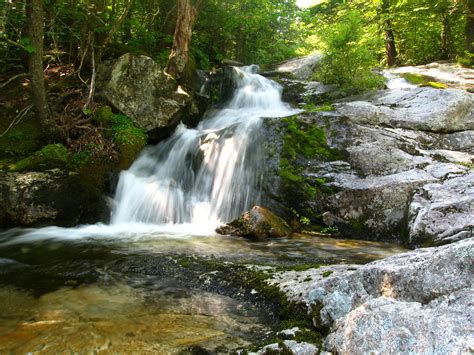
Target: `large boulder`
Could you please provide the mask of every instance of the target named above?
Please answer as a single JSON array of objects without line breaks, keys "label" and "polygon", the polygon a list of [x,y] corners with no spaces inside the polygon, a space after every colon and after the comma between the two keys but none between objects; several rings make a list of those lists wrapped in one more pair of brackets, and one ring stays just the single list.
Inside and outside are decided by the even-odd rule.
[{"label": "large boulder", "polygon": [[56,225],[61,226],[72,226],[83,223],[94,223],[107,219],[108,211],[107,203],[99,190],[83,182],[78,174],[58,169],[53,169],[40,172],[27,172],[23,173],[9,172],[0,172],[0,227]]},{"label": "large boulder", "polygon": [[313,318],[314,325],[329,332],[324,344],[327,350],[341,354],[390,353],[398,352],[409,353],[462,353],[471,351],[473,347],[474,312],[472,276],[474,269],[474,237],[445,246],[415,250],[364,265],[343,265],[323,267],[302,272],[293,271],[277,273],[270,282],[285,292],[290,300],[306,303]]},{"label": "large boulder", "polygon": [[216,229],[217,234],[231,235],[248,238],[264,239],[270,237],[285,237],[290,235],[291,231],[285,221],[268,210],[259,206],[255,206],[250,210],[245,212],[237,219],[227,224]]},{"label": "large boulder", "polygon": [[193,99],[193,94],[185,90],[152,59],[143,55],[137,56],[128,53],[123,55],[113,62],[102,65],[98,72],[98,87],[102,95],[117,109],[131,118],[136,126],[146,130],[153,141],[169,133],[183,119],[190,119],[194,115],[199,115],[199,107]]}]

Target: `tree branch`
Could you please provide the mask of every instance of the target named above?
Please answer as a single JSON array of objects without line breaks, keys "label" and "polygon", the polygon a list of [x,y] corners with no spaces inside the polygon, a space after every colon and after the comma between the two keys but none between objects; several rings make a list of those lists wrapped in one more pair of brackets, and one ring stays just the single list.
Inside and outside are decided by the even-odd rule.
[{"label": "tree branch", "polygon": [[0,89],[4,88],[5,87],[15,80],[21,78],[26,77],[29,75],[25,73],[20,73],[22,74],[18,74],[12,77],[5,82],[1,84],[0,85]]},{"label": "tree branch", "polygon": [[114,24],[101,45],[101,47],[99,50],[97,57],[97,58],[99,62],[101,58],[104,51],[107,47],[115,34],[125,20],[128,14],[129,13],[134,2],[134,0],[129,0],[129,1],[124,11]]}]

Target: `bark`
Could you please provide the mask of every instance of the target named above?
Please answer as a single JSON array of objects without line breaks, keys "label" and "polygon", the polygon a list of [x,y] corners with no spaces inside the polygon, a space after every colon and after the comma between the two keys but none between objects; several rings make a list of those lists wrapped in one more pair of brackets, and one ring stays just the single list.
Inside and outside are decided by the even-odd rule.
[{"label": "bark", "polygon": [[28,37],[34,50],[30,51],[28,55],[28,64],[30,83],[30,87],[34,108],[41,125],[44,140],[61,140],[61,133],[54,121],[50,117],[51,114],[48,105],[45,87],[43,63],[43,47],[44,25],[43,0],[27,0],[26,8],[27,28]]},{"label": "bark", "polygon": [[394,66],[397,62],[397,54],[395,38],[391,21],[388,16],[390,9],[390,4],[389,0],[383,0],[382,5],[382,14],[386,17],[384,20],[384,26],[385,44],[387,60],[387,66]]},{"label": "bark", "polygon": [[467,0],[467,5],[466,22],[465,27],[466,45],[466,49],[469,53],[474,55],[474,0]]},{"label": "bark", "polygon": [[443,59],[447,59],[451,56],[452,52],[451,30],[451,28],[448,14],[447,14],[443,16],[442,21],[441,43],[441,50]]},{"label": "bark", "polygon": [[194,5],[191,4],[191,0],[178,0],[177,11],[177,18],[173,40],[173,44],[166,71],[172,76],[177,79],[180,78],[187,64],[189,56],[189,48],[192,35],[192,31],[198,12],[201,1],[200,0]]}]

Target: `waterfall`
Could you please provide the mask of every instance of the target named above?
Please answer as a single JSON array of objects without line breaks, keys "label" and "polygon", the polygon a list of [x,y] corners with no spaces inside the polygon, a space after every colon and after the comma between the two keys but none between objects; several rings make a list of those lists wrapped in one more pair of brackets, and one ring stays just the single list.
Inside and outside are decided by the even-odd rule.
[{"label": "waterfall", "polygon": [[129,170],[121,172],[115,198],[115,203],[111,224],[116,225],[130,223],[165,224],[186,224],[215,226],[233,219],[259,202],[264,162],[262,160],[260,130],[262,117],[284,117],[296,112],[281,100],[281,86],[257,74],[257,65],[232,69],[237,88],[232,98],[224,108],[207,116],[195,129],[187,128],[181,124],[170,138],[153,147],[145,149]]}]

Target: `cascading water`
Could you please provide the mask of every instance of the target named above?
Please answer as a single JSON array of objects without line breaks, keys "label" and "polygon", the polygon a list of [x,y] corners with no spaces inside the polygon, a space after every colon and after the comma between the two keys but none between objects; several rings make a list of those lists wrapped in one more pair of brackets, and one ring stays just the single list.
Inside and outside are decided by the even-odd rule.
[{"label": "cascading water", "polygon": [[276,83],[255,73],[258,67],[254,66],[233,69],[237,87],[234,96],[227,106],[203,120],[196,129],[189,129],[180,125],[172,137],[152,148],[145,150],[130,169],[121,173],[115,200],[116,205],[112,217],[112,225],[131,223],[207,225],[211,227],[231,220],[247,209],[259,202],[263,163],[260,151],[259,129],[262,117],[280,117],[292,114],[296,111],[281,101],[281,87]]}]

